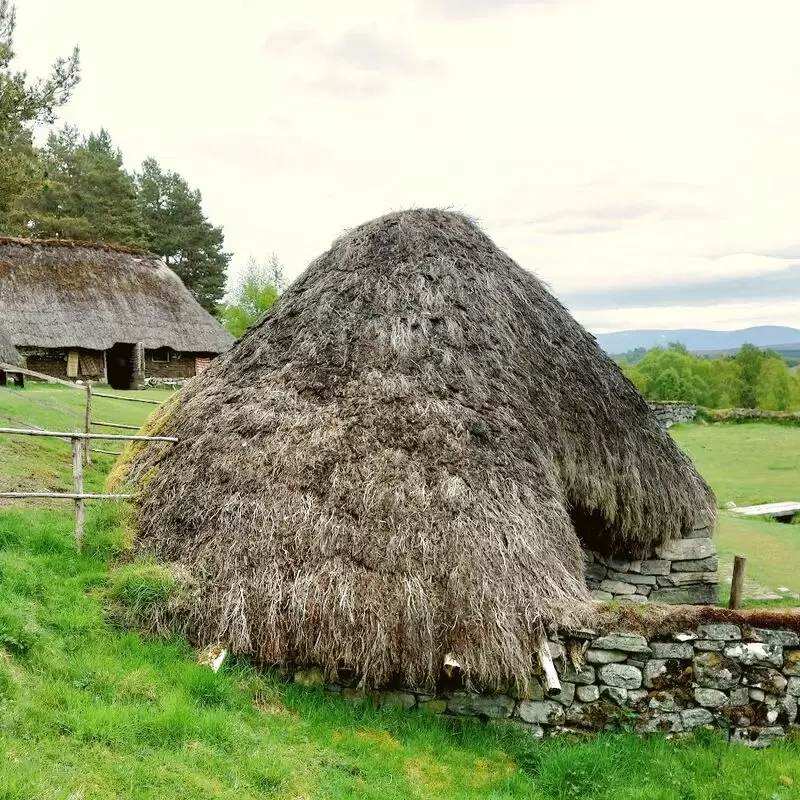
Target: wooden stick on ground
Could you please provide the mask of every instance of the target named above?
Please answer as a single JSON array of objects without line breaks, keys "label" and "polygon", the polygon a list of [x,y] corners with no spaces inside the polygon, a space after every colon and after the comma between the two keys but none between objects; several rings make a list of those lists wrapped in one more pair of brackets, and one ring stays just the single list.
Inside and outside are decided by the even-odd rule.
[{"label": "wooden stick on ground", "polygon": [[740,555],[736,555],[734,560],[733,573],[729,605],[729,609],[737,609],[741,608],[744,590],[745,569],[746,565],[746,558]]},{"label": "wooden stick on ground", "polygon": [[543,671],[546,691],[548,695],[552,696],[560,693],[562,689],[553,661],[548,642],[542,635],[537,648],[537,652]]}]

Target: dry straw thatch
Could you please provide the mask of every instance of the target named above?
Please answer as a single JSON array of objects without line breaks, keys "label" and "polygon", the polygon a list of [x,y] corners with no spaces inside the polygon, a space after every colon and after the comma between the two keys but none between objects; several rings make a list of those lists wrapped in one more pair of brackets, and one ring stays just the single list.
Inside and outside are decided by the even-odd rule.
[{"label": "dry straw thatch", "polygon": [[149,349],[169,347],[177,351],[219,353],[231,346],[232,338],[194,299],[178,277],[155,255],[126,248],[96,243],[81,243],[62,240],[35,240],[0,238],[0,319],[17,347],[109,349],[116,343],[142,343]]},{"label": "dry straw thatch", "polygon": [[453,653],[475,685],[489,687],[511,679],[524,686],[535,662],[536,641],[545,627],[582,625],[591,613],[584,581],[580,537],[607,551],[639,553],[692,527],[700,516],[713,516],[714,496],[617,367],[535,276],[521,269],[466,217],[438,210],[414,210],[387,215],[350,231],[307,268],[266,316],[183,393],[157,423],[159,430],[182,440],[172,448],[148,444],[126,466],[128,482],[140,484],[137,549],[189,569],[197,589],[177,623],[203,644],[216,640],[265,662],[319,664],[330,676],[347,667],[370,685],[432,686],[447,653]]},{"label": "dry straw thatch", "polygon": [[0,362],[16,366],[22,363],[20,355],[14,346],[8,332],[0,325]]}]

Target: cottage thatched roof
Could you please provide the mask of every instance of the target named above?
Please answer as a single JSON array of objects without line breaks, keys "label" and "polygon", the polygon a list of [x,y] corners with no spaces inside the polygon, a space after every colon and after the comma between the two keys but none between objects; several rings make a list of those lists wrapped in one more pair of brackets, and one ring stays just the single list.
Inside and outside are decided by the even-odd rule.
[{"label": "cottage thatched roof", "polygon": [[14,346],[7,331],[0,324],[0,362],[16,366],[21,363],[20,355]]},{"label": "cottage thatched roof", "polygon": [[446,653],[452,653],[477,685],[512,679],[524,682],[534,660],[534,644],[544,626],[582,624],[588,611],[580,541],[613,553],[639,553],[692,527],[697,518],[714,516],[714,496],[623,374],[536,277],[520,268],[466,217],[437,210],[415,210],[387,215],[348,232],[298,278],[272,310],[153,422],[155,429],[181,438],[173,450],[154,444],[128,455],[127,479],[141,482],[137,549],[186,567],[199,586],[177,623],[202,642],[221,639],[235,650],[269,662],[317,663],[331,673],[344,666],[377,685],[398,677],[413,685],[431,685]]},{"label": "cottage thatched roof", "polygon": [[231,346],[232,338],[194,299],[177,276],[156,255],[104,244],[0,238],[0,317],[17,347],[109,349],[116,342],[143,343],[146,348],[170,347],[177,351],[219,353]]}]

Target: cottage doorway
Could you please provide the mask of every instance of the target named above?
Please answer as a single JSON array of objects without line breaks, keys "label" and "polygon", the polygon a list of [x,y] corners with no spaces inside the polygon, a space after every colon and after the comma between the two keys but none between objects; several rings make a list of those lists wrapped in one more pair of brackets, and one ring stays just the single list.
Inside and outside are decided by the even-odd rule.
[{"label": "cottage doorway", "polygon": [[120,390],[127,390],[132,388],[135,361],[134,356],[134,343],[115,343],[106,353],[106,363],[108,383],[112,388]]}]

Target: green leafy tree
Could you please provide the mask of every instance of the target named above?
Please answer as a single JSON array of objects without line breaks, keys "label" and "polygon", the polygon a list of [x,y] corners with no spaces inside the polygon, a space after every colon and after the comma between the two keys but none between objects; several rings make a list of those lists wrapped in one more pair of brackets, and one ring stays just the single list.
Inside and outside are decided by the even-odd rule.
[{"label": "green leafy tree", "polygon": [[251,257],[242,273],[231,290],[228,300],[221,308],[221,316],[226,329],[234,336],[238,338],[274,304],[285,287],[286,281],[282,266],[276,255],[272,254],[266,262],[259,262]]},{"label": "green leafy tree", "polygon": [[14,56],[13,41],[16,24],[15,7],[7,0],[0,0],[0,231],[12,234],[24,234],[27,230],[27,221],[19,202],[34,191],[41,178],[41,170],[32,141],[32,131],[37,125],[50,124],[55,121],[57,110],[67,102],[79,80],[79,56],[77,47],[69,58],[60,58],[55,62],[48,78],[31,80],[25,71],[16,71],[13,67]]},{"label": "green leafy tree", "polygon": [[744,408],[757,408],[758,385],[762,367],[766,357],[765,353],[754,345],[748,343],[743,345],[735,357],[736,362],[740,365],[742,384],[740,399],[740,405]]},{"label": "green leafy tree", "polygon": [[51,134],[41,156],[46,168],[44,185],[27,210],[32,235],[43,238],[62,238],[106,242],[134,247],[145,247],[147,242],[144,220],[137,201],[136,185],[132,176],[125,171],[121,152],[115,147],[106,129],[83,138],[74,127],[66,127],[59,132]]},{"label": "green leafy tree", "polygon": [[213,226],[202,212],[202,199],[199,191],[191,189],[187,182],[177,173],[163,170],[155,159],[149,158],[143,162],[141,170],[136,176],[139,206],[147,231],[147,248],[163,257],[167,265],[178,274],[188,289],[205,309],[214,314],[224,295],[227,269],[231,255],[224,251],[224,238],[222,228]]},{"label": "green leafy tree", "polygon": [[765,358],[762,364],[758,380],[756,395],[758,408],[769,410],[785,411],[789,409],[792,399],[791,375],[785,363],[781,358]]}]

